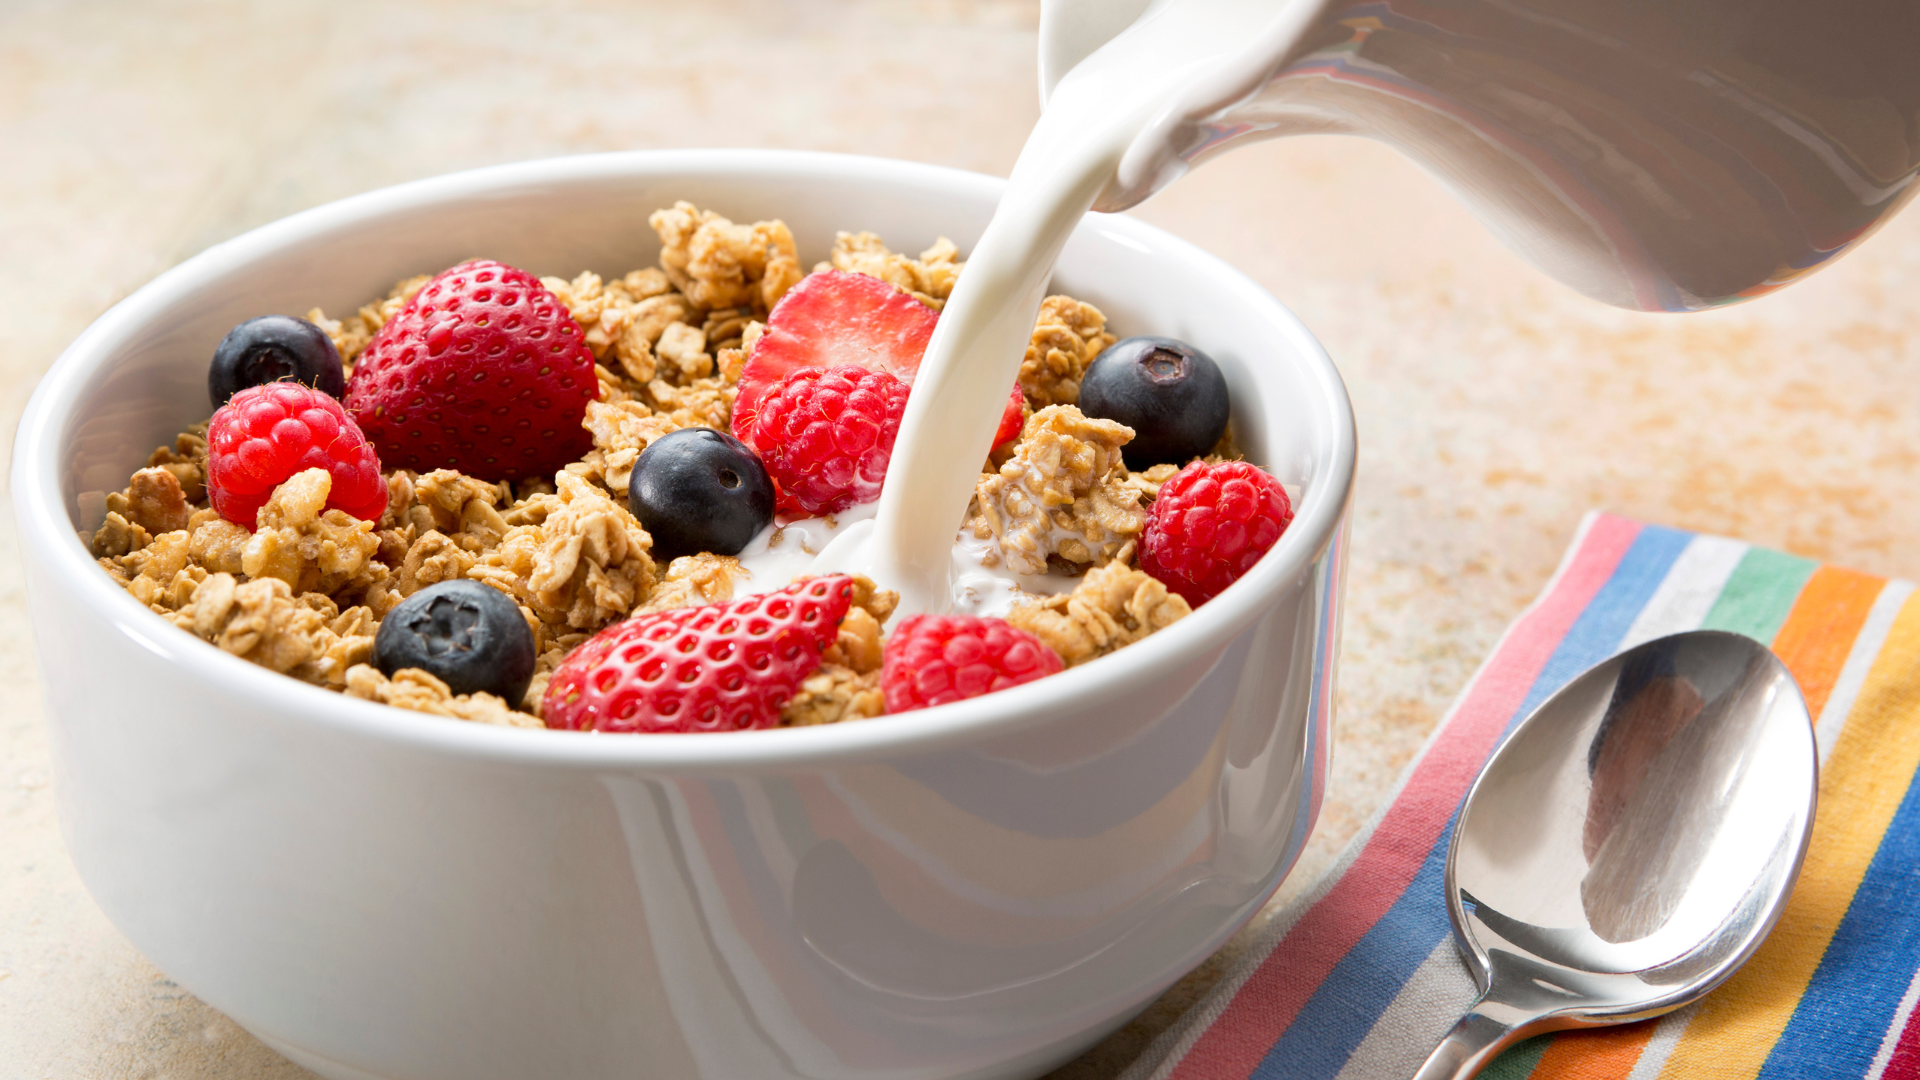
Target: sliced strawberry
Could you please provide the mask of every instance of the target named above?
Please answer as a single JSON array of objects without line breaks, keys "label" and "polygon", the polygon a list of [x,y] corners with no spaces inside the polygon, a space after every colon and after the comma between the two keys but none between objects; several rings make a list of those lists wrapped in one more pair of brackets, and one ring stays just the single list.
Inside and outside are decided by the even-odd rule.
[{"label": "sliced strawberry", "polygon": [[1024,408],[1024,396],[1021,388],[1017,382],[1011,392],[999,426],[994,437],[993,446],[998,448],[1018,437],[1023,430],[1025,417]]},{"label": "sliced strawberry", "polygon": [[[769,314],[766,327],[742,369],[732,413],[733,434],[754,446],[753,428],[760,401],[784,376],[798,369],[854,364],[888,373],[911,386],[939,315],[891,283],[862,274],[831,270],[811,274],[789,290]],[[1018,435],[1023,421],[1019,389],[1016,384],[995,437],[996,446]]]},{"label": "sliced strawberry", "polygon": [[669,610],[617,622],[569,653],[552,674],[543,699],[543,716],[548,728],[629,733],[682,733],[745,730],[778,726],[783,706],[819,666],[822,653],[832,642],[853,598],[853,580],[843,574],[798,580],[780,590],[710,605]]}]

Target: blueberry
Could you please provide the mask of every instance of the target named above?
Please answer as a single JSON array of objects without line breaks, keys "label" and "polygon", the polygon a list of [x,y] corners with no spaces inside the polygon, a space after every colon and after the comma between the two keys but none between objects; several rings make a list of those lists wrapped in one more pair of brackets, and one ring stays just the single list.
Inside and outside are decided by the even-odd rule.
[{"label": "blueberry", "polygon": [[517,708],[529,684],[536,662],[533,636],[518,605],[500,591],[474,580],[456,579],[427,586],[400,603],[380,622],[374,645],[374,664],[388,676],[403,668],[420,668],[444,681],[455,694],[486,692],[496,694]]},{"label": "blueberry", "polygon": [[287,379],[310,386],[337,399],[345,394],[344,368],[337,349],[325,333],[307,320],[279,315],[252,318],[232,328],[216,349],[208,372],[208,391],[216,410],[241,389]]},{"label": "blueberry", "polygon": [[1142,470],[1162,462],[1179,465],[1209,453],[1225,433],[1230,411],[1230,398],[1225,378],[1214,361],[1192,346],[1174,339],[1142,336],[1124,339],[1104,350],[1089,368],[1080,388],[1079,407],[1087,416],[1114,420],[1133,429],[1136,436],[1122,449],[1123,458],[1129,469]]},{"label": "blueberry", "polygon": [[654,557],[663,560],[703,552],[736,556],[773,518],[776,489],[757,455],[742,441],[710,428],[686,428],[669,433],[651,443],[636,460],[629,482],[629,506],[652,537]]}]

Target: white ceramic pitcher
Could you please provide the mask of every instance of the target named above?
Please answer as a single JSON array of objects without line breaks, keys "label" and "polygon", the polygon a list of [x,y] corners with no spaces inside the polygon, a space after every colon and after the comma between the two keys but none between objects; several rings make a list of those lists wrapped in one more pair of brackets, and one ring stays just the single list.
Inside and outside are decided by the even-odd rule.
[{"label": "white ceramic pitcher", "polygon": [[1909,0],[1043,0],[1040,60],[1043,99],[1071,68],[1120,34],[1167,34],[1173,21],[1236,11],[1220,25],[1270,25],[1270,32],[1223,41],[1215,60],[1199,67],[1135,141],[1096,209],[1124,210],[1212,155],[1257,138],[1315,132],[1358,134],[1386,141],[1412,156],[1452,189],[1510,246],[1562,281],[1606,303],[1646,310],[1697,310],[1762,295],[1815,269],[1867,236],[1912,196],[1920,144],[1920,6]]}]

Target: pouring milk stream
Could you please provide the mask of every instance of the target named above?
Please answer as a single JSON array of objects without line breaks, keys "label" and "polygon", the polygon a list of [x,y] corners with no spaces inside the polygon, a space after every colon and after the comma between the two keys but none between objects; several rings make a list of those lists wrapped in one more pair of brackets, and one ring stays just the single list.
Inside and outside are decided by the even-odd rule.
[{"label": "pouring milk stream", "polygon": [[899,590],[905,611],[943,611],[953,607],[954,542],[1055,261],[1073,227],[1089,209],[1120,210],[1137,203],[1206,158],[1251,139],[1306,132],[1361,133],[1409,153],[1461,197],[1502,240],[1569,285],[1607,303],[1648,310],[1695,310],[1751,298],[1793,281],[1858,243],[1913,195],[1920,149],[1920,5],[1900,0],[1047,0],[1042,9],[1041,80],[1047,104],[935,329],[910,397],[875,518],[842,527],[812,569],[862,572]]},{"label": "pouring milk stream", "polygon": [[1308,28],[1319,0],[1293,0],[1279,5],[1259,0],[1175,0],[1147,13],[1060,80],[1019,157],[997,210],[972,252],[938,322],[919,369],[891,458],[888,478],[874,520],[848,526],[822,554],[817,568],[860,572],[899,591],[904,611],[945,611],[951,607],[954,538],[990,449],[1007,387],[1015,381],[1052,268],[1071,231],[1112,182],[1126,153],[1177,89],[1202,78],[1261,34],[1291,42]]}]

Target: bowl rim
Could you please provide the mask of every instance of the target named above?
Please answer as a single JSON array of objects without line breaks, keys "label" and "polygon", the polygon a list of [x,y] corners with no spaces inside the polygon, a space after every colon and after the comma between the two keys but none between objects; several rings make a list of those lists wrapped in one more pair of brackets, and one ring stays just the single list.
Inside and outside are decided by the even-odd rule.
[{"label": "bowl rim", "polygon": [[1127,646],[1124,670],[1115,654],[1000,693],[868,722],[647,738],[460,723],[349,697],[261,668],[169,624],[104,575],[71,526],[58,472],[77,394],[103,370],[124,336],[158,311],[195,293],[203,282],[292,244],[416,207],[512,189],[625,177],[638,179],[679,174],[730,179],[828,178],[878,187],[902,187],[996,202],[1005,180],[953,168],[889,159],[811,151],[722,149],[630,151],[551,158],[458,171],[361,193],[295,213],[215,245],[156,276],[97,318],[58,357],[36,386],[17,429],[12,472],[13,502],[23,548],[42,565],[30,584],[95,612],[122,635],[181,670],[191,682],[206,680],[262,702],[284,695],[273,716],[437,754],[564,768],[636,768],[692,773],[872,759],[947,748],[1044,726],[1053,714],[1216,653],[1332,545],[1350,504],[1357,450],[1354,417],[1344,384],[1323,347],[1292,312],[1244,273],[1188,241],[1125,215],[1091,214],[1080,224],[1125,247],[1171,255],[1204,268],[1231,302],[1246,304],[1273,324],[1314,385],[1336,438],[1279,543],[1238,582],[1170,629]]}]

